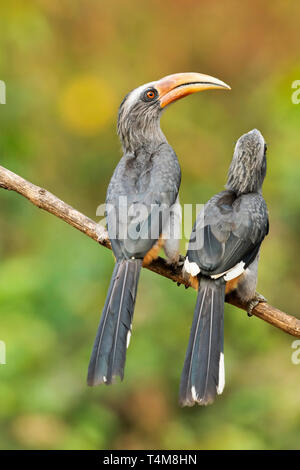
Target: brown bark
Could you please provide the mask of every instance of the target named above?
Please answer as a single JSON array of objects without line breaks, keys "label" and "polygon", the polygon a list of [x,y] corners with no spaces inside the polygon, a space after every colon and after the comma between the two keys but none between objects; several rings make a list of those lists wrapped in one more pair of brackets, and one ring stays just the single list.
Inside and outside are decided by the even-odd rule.
[{"label": "brown bark", "polygon": [[[0,166],[0,186],[4,189],[14,191],[27,198],[31,203],[44,210],[49,212],[58,217],[96,241],[101,245],[111,249],[111,246],[105,229],[94,221],[70,206],[46,190],[29,182],[16,174]],[[253,309],[252,313],[259,318],[280,329],[296,337],[300,337],[300,320],[264,302],[259,304]],[[168,265],[164,259],[159,257],[148,266],[146,268],[175,282],[190,287],[189,281],[183,278],[182,274],[180,269]],[[247,304],[243,304],[235,295],[226,296],[226,302],[236,306],[241,309],[247,310]]]}]

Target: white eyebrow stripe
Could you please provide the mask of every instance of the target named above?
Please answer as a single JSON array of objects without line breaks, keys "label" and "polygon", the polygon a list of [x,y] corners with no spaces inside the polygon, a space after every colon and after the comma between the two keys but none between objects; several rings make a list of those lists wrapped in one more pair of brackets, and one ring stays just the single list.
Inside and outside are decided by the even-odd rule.
[{"label": "white eyebrow stripe", "polygon": [[139,96],[142,92],[144,90],[145,90],[150,87],[155,86],[156,82],[149,82],[149,83],[142,85],[135,89],[130,92],[124,104],[124,108],[126,112],[130,109],[132,105],[136,102]]}]

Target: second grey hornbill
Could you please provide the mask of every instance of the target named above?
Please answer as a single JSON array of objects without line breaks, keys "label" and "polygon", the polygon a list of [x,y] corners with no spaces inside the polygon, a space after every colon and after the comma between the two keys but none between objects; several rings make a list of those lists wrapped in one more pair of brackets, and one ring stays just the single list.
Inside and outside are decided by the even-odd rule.
[{"label": "second grey hornbill", "polygon": [[224,340],[224,309],[225,295],[235,290],[241,300],[248,303],[248,311],[250,315],[254,306],[265,299],[256,292],[258,262],[261,243],[268,232],[268,214],[266,204],[262,195],[262,186],[266,173],[266,145],[263,137],[258,130],[254,130],[240,137],[236,145],[232,162],[229,169],[226,189],[210,199],[199,214],[192,232],[184,267],[185,272],[191,276],[191,281],[198,290],[198,296],[180,386],[180,401],[183,406],[191,406],[196,403],[203,405],[211,403],[217,394],[222,393],[225,383],[223,344]]},{"label": "second grey hornbill", "polygon": [[146,265],[158,256],[159,249],[163,246],[170,262],[176,262],[179,256],[178,245],[178,225],[182,219],[178,199],[178,194],[181,178],[180,167],[175,152],[169,144],[160,127],[160,117],[166,106],[179,99],[193,93],[209,89],[229,89],[230,87],[218,79],[198,73],[178,73],[144,85],[130,92],[124,99],[119,108],[117,129],[124,153],[115,170],[107,190],[106,211],[108,232],[116,262],[90,360],[87,382],[91,386],[103,383],[110,384],[117,375],[123,380],[126,351],[130,339],[134,306],[136,297],[139,275],[142,264]]}]

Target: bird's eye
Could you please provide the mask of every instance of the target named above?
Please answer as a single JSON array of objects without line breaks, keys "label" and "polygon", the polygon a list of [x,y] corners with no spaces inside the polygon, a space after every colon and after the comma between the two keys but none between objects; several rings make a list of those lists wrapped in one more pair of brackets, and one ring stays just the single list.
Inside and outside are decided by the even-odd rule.
[{"label": "bird's eye", "polygon": [[155,88],[151,88],[147,90],[146,90],[143,95],[143,100],[146,101],[152,101],[157,97],[158,93],[156,89]]}]

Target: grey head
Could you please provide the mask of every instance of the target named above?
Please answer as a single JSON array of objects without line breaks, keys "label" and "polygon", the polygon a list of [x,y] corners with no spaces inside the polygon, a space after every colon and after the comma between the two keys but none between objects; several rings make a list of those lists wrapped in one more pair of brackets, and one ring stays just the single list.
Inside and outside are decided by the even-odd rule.
[{"label": "grey head", "polygon": [[155,81],[141,86],[128,93],[123,100],[119,108],[118,116],[117,131],[125,152],[133,152],[141,147],[147,146],[156,147],[161,143],[167,141],[160,127],[160,118],[162,111],[158,97],[158,92],[155,87]]},{"label": "grey head", "polygon": [[228,176],[226,185],[226,189],[234,191],[237,195],[254,192],[261,192],[263,182],[266,175],[266,170],[267,166],[266,161],[266,155],[267,147],[261,132],[255,129],[239,137],[236,144],[232,161],[228,172]]},{"label": "grey head", "polygon": [[223,82],[213,77],[197,73],[179,73],[167,76],[159,80],[145,84],[133,90],[126,95],[119,108],[117,129],[124,151],[133,153],[141,147],[147,147],[154,148],[167,140],[160,128],[160,119],[163,109],[173,102],[190,94],[209,89],[230,89],[230,87]]}]

